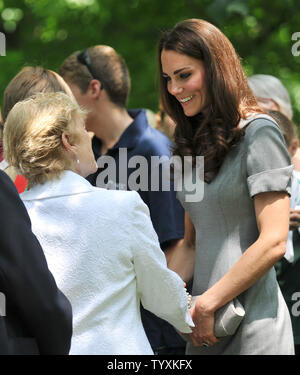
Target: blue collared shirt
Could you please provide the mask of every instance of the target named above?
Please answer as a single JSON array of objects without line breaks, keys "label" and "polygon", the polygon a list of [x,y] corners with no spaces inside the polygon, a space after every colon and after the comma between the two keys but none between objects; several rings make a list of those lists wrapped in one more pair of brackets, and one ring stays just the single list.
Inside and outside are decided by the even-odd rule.
[{"label": "blue collared shirt", "polygon": [[[99,166],[100,158],[109,156],[113,158],[115,162],[116,170],[115,176],[107,176],[107,164],[100,168],[99,167],[97,172],[87,178],[94,186],[104,187],[109,189],[124,190],[136,190],[149,208],[152,222],[159,239],[161,245],[170,240],[181,239],[184,235],[184,211],[180,203],[176,198],[176,193],[172,181],[170,181],[170,191],[162,191],[161,167],[159,171],[158,191],[151,190],[151,183],[153,179],[151,172],[151,163],[153,163],[153,156],[165,156],[170,157],[172,144],[170,140],[161,132],[149,126],[146,117],[145,110],[133,110],[128,112],[134,120],[125,130],[117,142],[112,148],[108,149],[106,154],[102,156],[101,150],[102,146],[101,140],[94,136],[92,142],[93,151]],[[132,189],[130,185],[130,176],[139,170],[142,175],[147,177],[148,181],[144,189],[142,188]],[[138,165],[134,167],[128,167],[128,161],[137,156],[143,156],[147,162],[146,170],[144,165]],[[106,178],[99,178],[106,175]]]}]

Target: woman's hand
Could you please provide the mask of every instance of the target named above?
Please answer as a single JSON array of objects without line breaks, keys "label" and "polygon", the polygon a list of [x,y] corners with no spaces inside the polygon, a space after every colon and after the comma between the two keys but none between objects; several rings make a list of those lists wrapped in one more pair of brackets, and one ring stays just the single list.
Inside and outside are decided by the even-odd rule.
[{"label": "woman's hand", "polygon": [[210,310],[208,306],[206,306],[205,301],[202,296],[198,297],[194,308],[190,310],[191,315],[195,326],[192,333],[189,335],[192,341],[194,346],[211,346],[215,344],[221,340],[217,339],[214,334],[214,321],[215,323],[214,315],[214,311]]}]

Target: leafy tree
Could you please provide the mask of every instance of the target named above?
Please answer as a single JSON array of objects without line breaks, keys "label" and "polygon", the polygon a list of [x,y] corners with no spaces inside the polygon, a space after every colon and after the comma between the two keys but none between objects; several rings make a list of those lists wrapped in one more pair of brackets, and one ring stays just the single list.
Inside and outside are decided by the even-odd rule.
[{"label": "leafy tree", "polygon": [[131,72],[132,82],[132,90],[129,103],[130,107],[145,107],[156,110],[158,106],[158,87],[156,47],[161,31],[171,28],[176,22],[188,18],[203,18],[218,26],[230,39],[241,57],[243,65],[248,75],[261,73],[274,75],[281,79],[288,89],[291,95],[295,114],[294,119],[300,126],[300,56],[292,55],[292,48],[298,40],[292,40],[292,35],[300,31],[298,0],[275,0],[269,1],[249,0],[86,0],[0,0],[0,30],[6,35],[6,56],[0,57],[0,101],[7,84],[24,65],[41,65],[56,71],[64,59],[73,52],[97,44],[107,44],[113,46],[125,59]]}]

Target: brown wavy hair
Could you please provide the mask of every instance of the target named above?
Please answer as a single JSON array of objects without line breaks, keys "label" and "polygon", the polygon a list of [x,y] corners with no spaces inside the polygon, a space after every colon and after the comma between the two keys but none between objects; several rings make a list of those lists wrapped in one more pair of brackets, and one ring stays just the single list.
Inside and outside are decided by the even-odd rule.
[{"label": "brown wavy hair", "polygon": [[5,122],[8,114],[13,107],[16,103],[25,99],[40,92],[63,92],[67,94],[66,90],[54,72],[39,66],[26,66],[12,79],[6,88],[4,92],[3,99],[3,104],[1,109],[2,113],[3,125]]},{"label": "brown wavy hair", "polygon": [[[192,156],[194,164],[196,155],[204,156],[205,163],[204,172],[205,181],[209,183],[219,170],[228,152],[239,143],[244,134],[244,130],[238,127],[240,120],[248,114],[256,112],[263,113],[258,104],[249,86],[239,58],[234,48],[228,39],[218,28],[204,20],[196,19],[189,19],[176,24],[172,30],[163,33],[158,45],[158,55],[160,74],[160,89],[161,101],[166,111],[173,119],[177,125],[175,130],[174,139],[175,145],[172,154],[182,156]],[[200,113],[192,117],[187,117],[184,113],[181,105],[175,97],[168,92],[167,82],[162,73],[161,56],[162,50],[171,50],[186,55],[203,62],[205,69],[205,81],[208,109],[205,113]]]},{"label": "brown wavy hair", "polygon": [[[131,82],[128,68],[125,61],[122,56],[117,53],[112,47],[105,45],[95,45],[87,49],[93,67],[95,72],[101,80],[101,81],[111,101],[118,106],[122,108],[126,107],[127,102],[131,87]],[[59,69],[59,73],[65,80],[77,85],[80,89],[82,93],[86,93],[90,82],[93,78],[86,66],[79,62],[77,56],[80,51],[76,51],[64,60],[64,61]]]}]

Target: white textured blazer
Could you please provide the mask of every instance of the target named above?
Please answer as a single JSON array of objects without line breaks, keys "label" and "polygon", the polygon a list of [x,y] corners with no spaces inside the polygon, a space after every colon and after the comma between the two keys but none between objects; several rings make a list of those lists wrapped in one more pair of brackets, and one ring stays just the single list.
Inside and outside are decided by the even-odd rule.
[{"label": "white textured blazer", "polygon": [[32,221],[32,228],[44,250],[49,267],[53,274],[59,287],[70,300],[73,310],[73,336],[70,354],[101,354],[105,355],[132,354],[153,354],[142,325],[140,314],[140,302],[151,312],[166,320],[182,332],[191,333],[190,326],[194,326],[187,306],[187,299],[182,280],[178,275],[167,268],[165,257],[159,246],[158,239],[151,222],[148,208],[136,192],[106,190],[94,187],[82,177],[70,171],[65,171],[61,178],[34,187],[21,195]]}]

